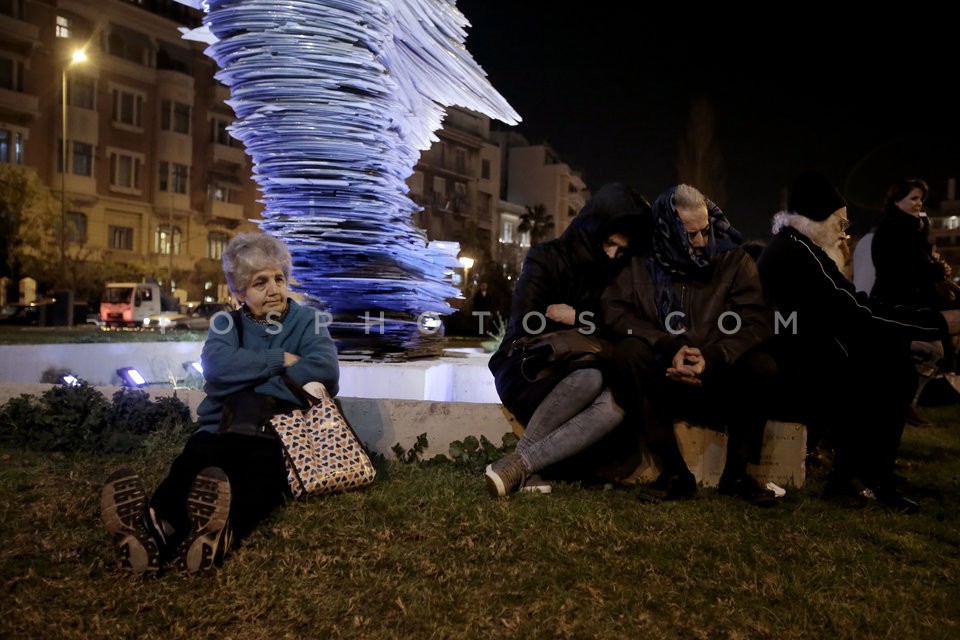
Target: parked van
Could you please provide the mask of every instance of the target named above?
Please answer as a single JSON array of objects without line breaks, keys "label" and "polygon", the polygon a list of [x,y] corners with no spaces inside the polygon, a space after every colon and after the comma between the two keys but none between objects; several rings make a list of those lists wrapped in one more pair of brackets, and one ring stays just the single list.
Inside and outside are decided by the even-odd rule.
[{"label": "parked van", "polygon": [[157,315],[166,310],[160,288],[158,284],[145,282],[137,283],[107,283],[100,305],[100,318],[105,326],[142,326],[145,318]]}]

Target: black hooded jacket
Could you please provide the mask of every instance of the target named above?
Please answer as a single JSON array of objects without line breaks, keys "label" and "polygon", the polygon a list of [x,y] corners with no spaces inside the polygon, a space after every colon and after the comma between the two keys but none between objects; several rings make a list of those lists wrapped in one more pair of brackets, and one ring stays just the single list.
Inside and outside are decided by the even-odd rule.
[{"label": "black hooded jacket", "polygon": [[511,312],[505,336],[497,352],[491,356],[489,367],[495,378],[496,387],[502,402],[522,422],[526,422],[539,403],[560,380],[548,378],[533,384],[525,380],[519,371],[520,359],[518,352],[510,355],[511,345],[516,338],[572,327],[545,318],[547,307],[552,304],[568,304],[576,310],[577,326],[602,335],[600,299],[603,290],[624,264],[625,260],[612,260],[604,253],[603,244],[613,233],[622,233],[630,239],[630,252],[646,249],[642,245],[650,236],[650,207],[643,197],[621,183],[610,183],[601,188],[580,211],[560,237],[531,247],[527,254],[512,297]]}]

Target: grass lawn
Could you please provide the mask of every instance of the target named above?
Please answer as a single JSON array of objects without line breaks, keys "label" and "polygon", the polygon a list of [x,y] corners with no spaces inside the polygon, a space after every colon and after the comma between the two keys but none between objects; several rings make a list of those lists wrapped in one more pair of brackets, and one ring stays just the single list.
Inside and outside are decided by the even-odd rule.
[{"label": "grass lawn", "polygon": [[282,509],[211,575],[186,576],[173,573],[144,579],[116,569],[111,541],[99,522],[97,493],[112,470],[127,464],[141,471],[149,489],[156,485],[182,443],[167,441],[137,455],[98,457],[0,449],[0,639],[256,638],[485,639],[768,638],[772,639],[959,638],[960,629],[960,407],[925,408],[938,427],[906,429],[901,455],[913,467],[903,472],[924,509],[916,516],[896,516],[880,509],[845,510],[816,497],[824,479],[813,474],[804,489],[790,492],[778,508],[759,510],[705,488],[694,501],[656,505],[640,503],[631,488],[556,486],[552,495],[516,495],[500,501],[488,497],[480,474],[452,464],[422,465],[382,460],[377,481],[363,492],[317,498]]}]

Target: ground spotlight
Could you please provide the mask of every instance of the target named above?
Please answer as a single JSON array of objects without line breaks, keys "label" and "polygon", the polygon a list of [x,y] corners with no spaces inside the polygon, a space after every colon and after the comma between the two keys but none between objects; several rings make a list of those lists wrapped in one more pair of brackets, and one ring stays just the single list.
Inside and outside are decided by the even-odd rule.
[{"label": "ground spotlight", "polygon": [[147,384],[145,379],[134,367],[126,367],[117,370],[117,374],[121,379],[125,387],[139,388]]}]

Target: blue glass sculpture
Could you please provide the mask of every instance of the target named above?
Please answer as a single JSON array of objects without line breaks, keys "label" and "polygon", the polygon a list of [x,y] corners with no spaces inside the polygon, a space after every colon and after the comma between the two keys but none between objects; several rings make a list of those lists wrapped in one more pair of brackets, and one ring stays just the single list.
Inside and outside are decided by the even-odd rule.
[{"label": "blue glass sculpture", "polygon": [[425,233],[412,223],[418,207],[407,195],[407,180],[421,153],[435,141],[447,106],[458,105],[513,125],[520,117],[493,87],[465,47],[467,19],[448,0],[178,0],[205,12],[201,30],[182,29],[184,37],[209,42],[206,54],[218,63],[217,79],[230,88],[230,104],[237,117],[229,132],[243,143],[254,164],[254,178],[263,193],[263,231],[286,240],[292,252],[297,290],[334,317],[331,330],[342,352],[401,352],[414,350],[436,329],[430,320],[453,312],[448,300],[461,294],[451,281],[456,258],[428,246]]}]

